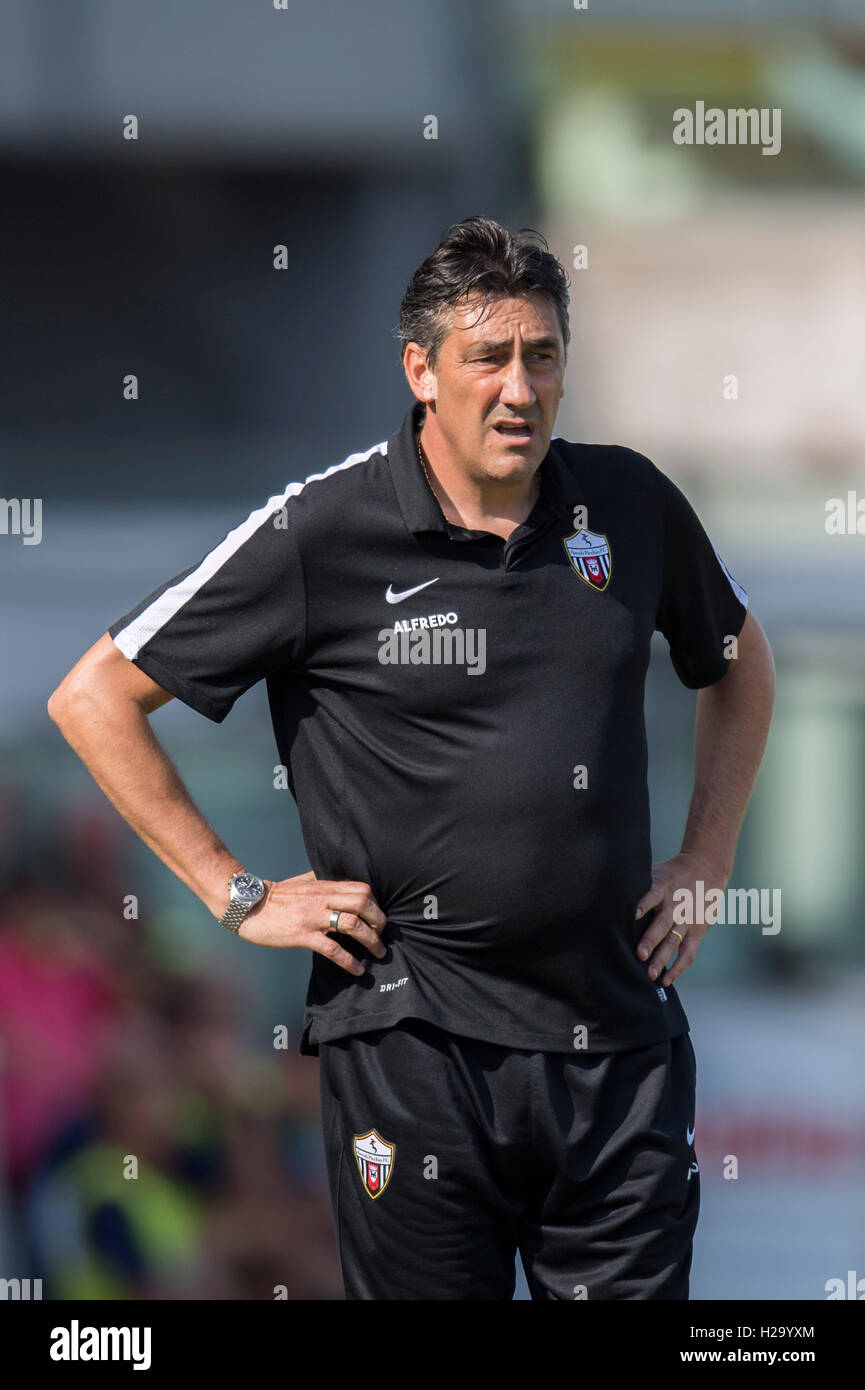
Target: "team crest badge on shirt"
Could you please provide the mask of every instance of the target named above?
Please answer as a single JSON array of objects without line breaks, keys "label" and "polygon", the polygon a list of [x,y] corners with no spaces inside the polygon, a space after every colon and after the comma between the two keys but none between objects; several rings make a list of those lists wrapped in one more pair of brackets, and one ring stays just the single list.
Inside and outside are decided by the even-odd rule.
[{"label": "team crest badge on shirt", "polygon": [[370,1197],[374,1199],[381,1195],[387,1185],[393,1169],[395,1152],[395,1146],[388,1143],[374,1129],[361,1136],[354,1136],[353,1148],[364,1187]]},{"label": "team crest badge on shirt", "polygon": [[591,587],[600,591],[605,590],[610,580],[612,560],[610,546],[606,536],[582,529],[563,539],[563,544],[573,569]]}]

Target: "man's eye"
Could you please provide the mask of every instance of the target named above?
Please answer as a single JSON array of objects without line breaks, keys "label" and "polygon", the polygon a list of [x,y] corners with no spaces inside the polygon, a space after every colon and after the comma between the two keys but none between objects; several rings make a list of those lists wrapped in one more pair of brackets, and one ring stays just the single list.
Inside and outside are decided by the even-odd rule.
[{"label": "man's eye", "polygon": [[[497,355],[489,355],[474,359],[479,362],[493,362],[503,360]],[[534,352],[531,356],[545,360],[553,360],[553,354],[549,352]]]}]

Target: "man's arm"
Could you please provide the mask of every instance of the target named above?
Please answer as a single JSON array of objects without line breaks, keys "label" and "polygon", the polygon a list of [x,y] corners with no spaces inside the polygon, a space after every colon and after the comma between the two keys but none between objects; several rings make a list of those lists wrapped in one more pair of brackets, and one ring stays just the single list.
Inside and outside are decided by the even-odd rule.
[{"label": "man's arm", "polygon": [[[106,632],[66,675],[47,703],[50,716],[116,809],[145,843],[196,894],[218,920],[228,908],[228,878],[243,867],[222,842],[195,805],[176,768],[154,735],[148,716],[173,697],[123,655]],[[363,974],[364,967],[328,933],[331,909],[340,910],[339,931],[353,936],[379,958],[387,952],[378,937],[386,920],[366,883],[319,881],[310,873],[286,880],[267,883],[267,896],[245,917],[238,934],[256,944],[277,947],[304,947],[317,951],[353,974]]]},{"label": "man's arm", "polygon": [[[666,987],[690,966],[711,923],[675,924],[673,894],[684,887],[694,893],[696,882],[702,880],[706,888],[725,889],[732,871],[739,832],[764,751],[773,709],[775,680],[772,652],[762,627],[749,611],[738,638],[738,654],[721,680],[698,691],[696,717],[693,792],[680,854],[673,859],[653,866],[653,884],[637,906],[637,918],[655,906],[655,916],[636,948],[639,958],[647,961],[649,977],[656,978],[678,950],[678,957],[659,982]],[[685,937],[682,943],[670,932],[673,927]]]}]

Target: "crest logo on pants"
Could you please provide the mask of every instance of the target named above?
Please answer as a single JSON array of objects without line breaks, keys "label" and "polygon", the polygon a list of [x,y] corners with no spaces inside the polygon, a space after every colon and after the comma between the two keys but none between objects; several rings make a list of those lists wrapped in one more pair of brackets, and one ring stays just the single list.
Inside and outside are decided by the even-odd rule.
[{"label": "crest logo on pants", "polygon": [[388,1183],[394,1165],[395,1146],[388,1143],[373,1129],[362,1135],[354,1136],[353,1149],[364,1187],[370,1197],[374,1199],[381,1195]]},{"label": "crest logo on pants", "polygon": [[607,587],[611,573],[611,551],[607,536],[582,529],[570,536],[563,538],[563,544],[573,569],[591,587],[601,591]]}]

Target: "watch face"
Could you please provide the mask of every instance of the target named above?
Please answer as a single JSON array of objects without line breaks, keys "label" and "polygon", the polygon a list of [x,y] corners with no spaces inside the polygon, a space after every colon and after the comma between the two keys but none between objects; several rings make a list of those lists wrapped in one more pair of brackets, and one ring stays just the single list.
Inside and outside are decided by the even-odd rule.
[{"label": "watch face", "polygon": [[245,902],[255,903],[264,893],[264,885],[261,879],[250,873],[244,873],[235,876],[233,880],[235,897]]}]

